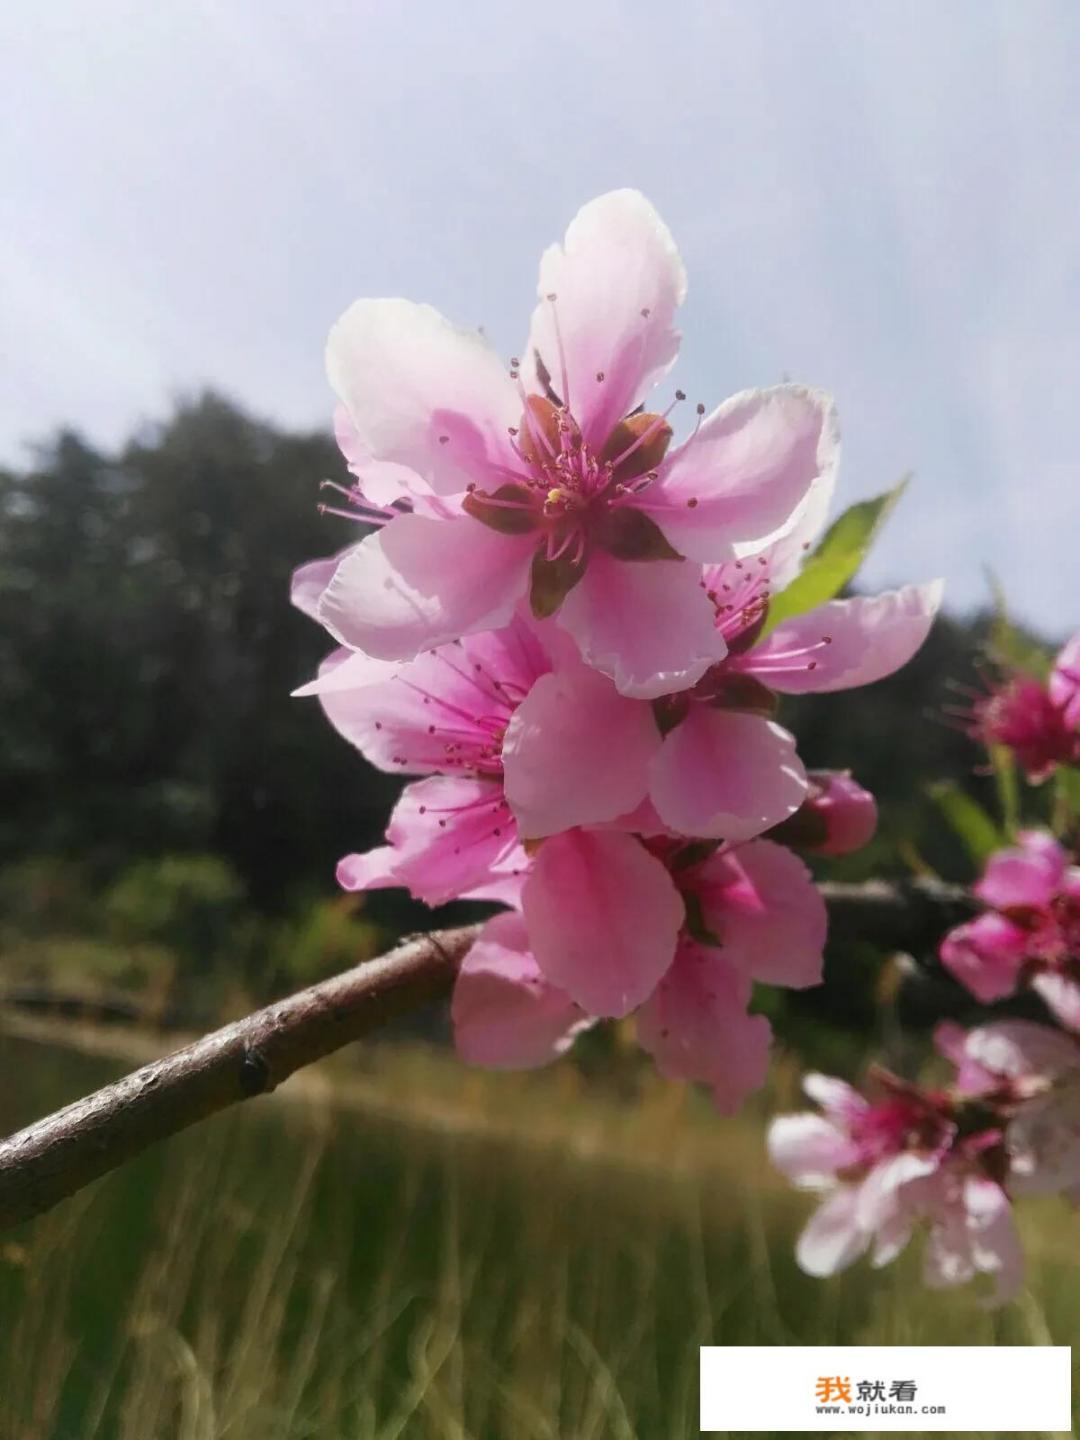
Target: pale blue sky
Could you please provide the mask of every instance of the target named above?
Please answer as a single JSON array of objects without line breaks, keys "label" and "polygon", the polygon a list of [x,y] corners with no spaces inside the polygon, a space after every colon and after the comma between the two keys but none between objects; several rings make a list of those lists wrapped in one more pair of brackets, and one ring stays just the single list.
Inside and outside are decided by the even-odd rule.
[{"label": "pale blue sky", "polygon": [[710,404],[735,390],[788,375],[835,391],[846,437],[841,496],[856,499],[913,468],[917,481],[867,573],[875,581],[945,575],[955,607],[980,601],[986,563],[1001,573],[1018,611],[1059,633],[1080,620],[1075,552],[1080,531],[1080,105],[1080,9],[1073,0],[832,0],[641,4],[629,0],[380,4],[319,0],[55,0],[7,7],[0,25],[4,222],[0,230],[0,318],[7,364],[0,399],[0,455],[64,420],[108,444],[162,411],[171,395],[210,381],[272,419],[321,424],[330,413],[321,355],[328,325],[357,294],[398,294],[431,301],[461,323],[480,323],[507,354],[520,348],[534,291],[537,256],[586,198],[616,185],[638,185],[659,207],[679,240],[691,276],[679,384]]}]

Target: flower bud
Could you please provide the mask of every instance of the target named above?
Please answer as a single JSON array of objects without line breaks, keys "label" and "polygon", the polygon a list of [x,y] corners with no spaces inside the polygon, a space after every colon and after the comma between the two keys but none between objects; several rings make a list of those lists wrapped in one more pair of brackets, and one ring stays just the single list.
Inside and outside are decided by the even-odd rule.
[{"label": "flower bud", "polygon": [[770,838],[823,855],[840,856],[860,848],[872,838],[877,828],[877,807],[873,795],[856,782],[849,772],[812,771],[808,773],[809,791],[807,798],[795,814],[769,832]]}]

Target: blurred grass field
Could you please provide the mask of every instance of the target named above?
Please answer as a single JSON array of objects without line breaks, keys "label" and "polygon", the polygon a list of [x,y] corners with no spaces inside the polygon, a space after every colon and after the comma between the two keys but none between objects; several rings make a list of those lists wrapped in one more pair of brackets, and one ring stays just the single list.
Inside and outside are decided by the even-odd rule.
[{"label": "blurred grass field", "polygon": [[[973,1294],[933,1295],[920,1288],[916,1254],[881,1274],[860,1267],[825,1284],[799,1274],[791,1244],[812,1202],[787,1190],[763,1160],[762,1112],[721,1120],[690,1090],[648,1079],[631,1099],[590,1083],[568,1066],[531,1076],[485,1076],[426,1046],[374,1046],[166,1144],[41,1219],[0,1239],[0,1437],[4,1440],[550,1440],[682,1440],[697,1433],[697,1346],[707,1344],[1069,1344],[1080,1331],[1080,1219],[1055,1202],[1024,1210],[1030,1284],[1021,1301],[998,1315],[980,1309]],[[7,1034],[0,1039],[5,1087],[0,1106],[6,1131],[130,1068],[89,1030],[80,1049]],[[795,1072],[780,1062],[775,1101],[790,1102]]]}]

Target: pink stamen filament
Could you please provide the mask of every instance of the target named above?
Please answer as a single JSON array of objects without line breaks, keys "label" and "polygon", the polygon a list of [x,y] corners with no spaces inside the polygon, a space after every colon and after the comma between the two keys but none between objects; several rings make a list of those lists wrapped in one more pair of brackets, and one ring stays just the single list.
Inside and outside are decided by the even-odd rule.
[{"label": "pink stamen filament", "polygon": [[616,469],[630,456],[655,436],[666,422],[667,418],[681,401],[685,398],[679,391],[676,397],[662,414],[657,416],[651,425],[625,450],[610,462],[611,468]]}]

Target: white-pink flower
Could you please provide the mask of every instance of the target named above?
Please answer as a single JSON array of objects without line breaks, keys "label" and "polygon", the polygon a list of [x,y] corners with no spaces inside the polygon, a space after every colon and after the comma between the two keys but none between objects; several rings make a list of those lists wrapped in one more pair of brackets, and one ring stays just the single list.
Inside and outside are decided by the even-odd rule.
[{"label": "white-pink flower", "polygon": [[343,555],[319,603],[319,618],[343,644],[379,658],[401,659],[467,634],[503,626],[526,594],[537,616],[555,615],[589,664],[611,675],[625,694],[650,697],[692,686],[726,650],[700,582],[700,564],[730,561],[752,551],[789,523],[815,480],[832,473],[839,447],[831,404],[819,393],[791,384],[737,395],[706,417],[701,406],[693,435],[672,450],[671,404],[661,414],[643,411],[644,398],[670,367],[679,346],[674,317],[686,291],[683,267],[669,233],[644,196],[624,189],[590,202],[541,261],[539,295],[523,361],[507,369],[480,333],[457,329],[429,307],[400,300],[358,300],[331,330],[327,372],[348,417],[338,426],[364,497],[385,508],[383,528]]},{"label": "white-pink flower", "polygon": [[939,1026],[935,1036],[938,1046],[959,1066],[958,1084],[972,1094],[991,1098],[1009,1117],[1005,1132],[1011,1188],[1017,1191],[1073,1194],[1080,1185],[1080,1038],[1039,1023],[1018,1019],[989,1022],[966,1033],[952,1025]]},{"label": "white-pink flower", "polygon": [[959,1111],[948,1094],[925,1091],[885,1076],[886,1094],[873,1104],[840,1079],[809,1074],[804,1087],[824,1112],[779,1117],[770,1124],[768,1142],[771,1161],[798,1186],[824,1192],[824,1199],[799,1238],[795,1254],[801,1268],[815,1276],[833,1275],[869,1251],[873,1266],[885,1266],[905,1248],[918,1222],[930,1226],[923,1277],[930,1287],[961,1284],[981,1273],[994,1277],[994,1304],[1010,1299],[1022,1281],[1022,1261],[1009,1200],[997,1172],[1004,1168],[1001,1131],[959,1122]]}]

